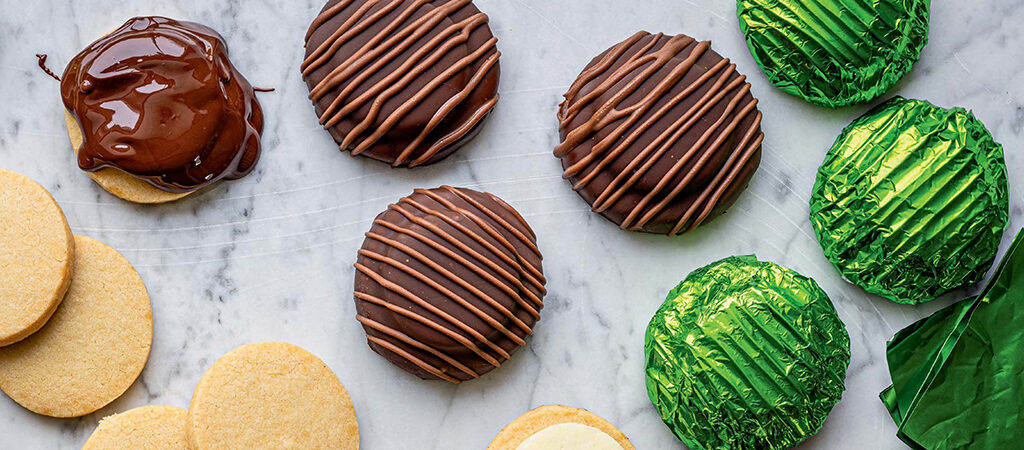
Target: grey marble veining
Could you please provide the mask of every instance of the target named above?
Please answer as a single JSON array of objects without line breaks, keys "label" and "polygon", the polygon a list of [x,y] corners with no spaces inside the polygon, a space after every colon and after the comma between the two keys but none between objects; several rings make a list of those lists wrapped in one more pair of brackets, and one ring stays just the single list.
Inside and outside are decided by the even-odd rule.
[{"label": "grey marble veining", "polygon": [[[951,302],[963,292],[920,307],[900,306],[870,295],[842,281],[823,256],[808,221],[808,199],[817,166],[840,130],[870,105],[828,111],[788,96],[769,86],[746,50],[734,16],[734,3],[726,0],[476,0],[490,18],[502,55],[501,101],[479,138],[443,163],[410,171],[344,155],[318,126],[298,71],[305,29],[322,5],[321,0],[35,1],[0,0],[0,165],[33,177],[50,189],[65,210],[74,232],[99,238],[120,250],[138,268],[152,295],[155,323],[154,349],[143,375],[127,394],[99,412],[80,419],[56,420],[35,415],[0,397],[0,448],[80,448],[101,417],[140,405],[157,403],[186,407],[200,374],[220,355],[241,344],[266,340],[285,340],[315,352],[338,374],[354,399],[365,449],[482,449],[503,425],[534,406],[556,402],[587,408],[617,424],[640,449],[683,448],[659,419],[646,396],[643,379],[643,332],[668,290],[692,270],[728,255],[755,253],[814,277],[831,296],[852,337],[852,358],[845,394],[820,433],[801,448],[904,448],[876,395],[888,382],[884,359],[884,342],[897,330]],[[733,59],[750,78],[764,114],[765,156],[752,184],[727,215],[685,237],[672,238],[626,233],[592,213],[560,177],[560,163],[550,154],[557,141],[555,109],[565,89],[591,57],[640,28],[711,39],[716,50]],[[37,69],[34,53],[48,53],[57,72],[86,44],[134,15],[155,14],[200,22],[219,30],[229,42],[232,60],[254,85],[278,89],[259,96],[267,117],[263,159],[252,176],[171,205],[148,207],[126,204],[105,193],[76,168],[63,126],[58,84]],[[367,348],[351,299],[354,255],[373,216],[413,188],[450,184],[488,190],[506,199],[524,214],[538,234],[550,290],[536,334],[503,368],[462,386],[422,381],[394,368]],[[1024,105],[1024,3],[1013,0],[980,0],[969,3],[933,0],[931,36],[920,63],[891,93],[971,108],[1005,147],[1011,186],[1011,231],[1022,227],[1022,196]]]}]

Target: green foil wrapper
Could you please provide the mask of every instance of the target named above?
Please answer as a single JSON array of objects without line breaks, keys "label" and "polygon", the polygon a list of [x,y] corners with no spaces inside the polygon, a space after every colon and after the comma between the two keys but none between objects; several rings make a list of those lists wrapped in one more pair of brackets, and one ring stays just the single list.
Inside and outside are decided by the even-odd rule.
[{"label": "green foil wrapper", "polygon": [[817,433],[845,389],[845,374],[850,361],[849,337],[829,298],[813,280],[772,262],[760,262],[753,255],[727,258],[694,271],[672,291],[650,322],[645,336],[646,384],[649,397],[668,427],[691,449],[786,449]]},{"label": "green foil wrapper", "polygon": [[978,297],[961,301],[900,331],[887,345],[887,360],[893,384],[879,395],[898,427],[898,436],[911,447],[921,449],[1019,449],[1024,438],[1024,308],[1024,250],[1020,232],[992,280]]},{"label": "green foil wrapper", "polygon": [[868,101],[881,96],[911,69],[927,42],[929,25],[929,0],[737,0],[739,22],[753,57],[763,70],[772,84],[784,91],[816,104],[833,108]]},{"label": "green foil wrapper", "polygon": [[810,204],[810,220],[826,256],[845,278],[869,292],[900,303],[915,304],[929,301],[957,287],[980,281],[992,264],[1008,220],[1008,186],[1002,147],[994,141],[984,125],[963,108],[943,109],[924,101],[895,98],[873,109],[849,125],[838,138],[819,169]]}]

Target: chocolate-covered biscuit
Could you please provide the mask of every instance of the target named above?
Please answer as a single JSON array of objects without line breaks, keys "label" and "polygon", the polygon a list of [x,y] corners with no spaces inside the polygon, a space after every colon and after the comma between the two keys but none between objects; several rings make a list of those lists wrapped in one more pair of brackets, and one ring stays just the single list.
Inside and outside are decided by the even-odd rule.
[{"label": "chocolate-covered biscuit", "polygon": [[570,88],[558,112],[562,142],[555,151],[565,170],[563,175],[594,210],[625,229],[672,235],[688,232],[723,212],[746,186],[759,164],[763,134],[760,129],[761,115],[745,77],[736,71],[736,66],[710,48],[710,42],[699,42],[686,35],[669,36],[639,32],[595,58]]},{"label": "chocolate-covered biscuit", "polygon": [[482,123],[496,104],[499,75],[498,52],[485,15],[469,0],[330,0],[312,23],[306,36],[306,56],[301,68],[320,122],[345,151],[389,163],[394,167],[427,165],[443,159],[477,134]]},{"label": "chocolate-covered biscuit", "polygon": [[217,32],[203,25],[160,17],[137,17],[129,20],[116,30],[89,45],[70,62],[62,78],[61,90],[64,104],[81,130],[82,142],[77,151],[79,168],[91,172],[115,168],[166,192],[183,193],[192,192],[221,179],[238,179],[252,171],[259,157],[263,117],[251,85],[230,63],[226,43]]},{"label": "chocolate-covered biscuit", "polygon": [[498,367],[523,345],[539,318],[545,292],[540,253],[532,229],[513,208],[496,196],[467,189],[444,186],[436,189],[418,189],[377,216],[358,253],[355,281],[355,300],[359,322],[363,325],[370,347],[394,364],[424,379],[440,379],[455,383],[476,378]]}]

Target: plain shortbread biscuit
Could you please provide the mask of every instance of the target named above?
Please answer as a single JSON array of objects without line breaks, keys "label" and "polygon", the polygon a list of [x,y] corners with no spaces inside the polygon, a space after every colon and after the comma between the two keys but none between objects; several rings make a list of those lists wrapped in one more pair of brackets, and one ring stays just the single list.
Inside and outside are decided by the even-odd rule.
[{"label": "plain shortbread biscuit", "polygon": [[601,430],[610,436],[626,450],[636,450],[624,434],[613,425],[604,419],[584,409],[558,405],[546,405],[534,409],[522,415],[504,427],[492,441],[486,449],[491,450],[513,450],[526,439],[545,428],[562,423],[576,423],[586,425]]},{"label": "plain shortbread biscuit", "polygon": [[[156,204],[174,201],[189,195],[191,193],[174,193],[161,190],[146,182],[136,178],[123,171],[113,168],[106,168],[95,172],[87,172],[88,176],[103,188],[112,194],[127,201],[143,204]],[[68,132],[71,145],[76,154],[83,142],[83,136],[82,131],[77,121],[69,112],[65,110],[65,124]]]},{"label": "plain shortbread biscuit", "polygon": [[88,237],[75,236],[74,279],[60,307],[44,327],[21,342],[0,349],[0,389],[15,401],[33,412],[54,417],[77,417],[94,412],[121,396],[134,382],[145,366],[151,347],[153,326],[150,300],[142,279],[126,259],[109,246]]},{"label": "plain shortbread biscuit", "polygon": [[271,449],[291,448],[314,449],[359,449],[358,426],[353,405],[345,389],[334,373],[320,359],[301,348],[285,343],[265,342],[242,346],[222,356],[204,374],[194,392],[189,411],[188,431],[193,449]]},{"label": "plain shortbread biscuit", "polygon": [[185,450],[189,448],[185,426],[187,419],[187,411],[181,408],[159,405],[150,405],[136,408],[104,418],[99,424],[81,449],[85,450],[150,449],[155,450]]},{"label": "plain shortbread biscuit", "polygon": [[47,190],[26,176],[0,168],[0,346],[10,345],[23,339],[40,329],[55,312],[71,282],[73,266],[74,240],[62,210]]}]

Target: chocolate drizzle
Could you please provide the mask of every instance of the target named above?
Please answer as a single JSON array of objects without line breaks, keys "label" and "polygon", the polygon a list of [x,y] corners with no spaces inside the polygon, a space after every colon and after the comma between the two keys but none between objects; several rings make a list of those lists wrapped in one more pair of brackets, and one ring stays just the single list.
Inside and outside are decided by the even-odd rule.
[{"label": "chocolate drizzle", "polygon": [[429,190],[420,189],[391,206],[377,217],[359,252],[356,264],[355,293],[358,320],[364,327],[370,347],[396,365],[425,379],[439,379],[457,383],[478,377],[498,367],[523,345],[540,315],[545,293],[540,254],[533,232],[523,218],[510,206],[496,196],[467,189],[444,186]]},{"label": "chocolate drizzle", "polygon": [[763,134],[760,129],[761,116],[745,77],[736,72],[736,66],[710,49],[710,42],[699,42],[685,35],[670,36],[640,32],[594,59],[570,88],[558,112],[562,142],[554,152],[562,161],[565,177],[592,208],[625,229],[672,235],[688,232],[721,213],[748,183],[759,162]]},{"label": "chocolate drizzle", "polygon": [[77,120],[84,138],[77,158],[81,169],[91,171],[114,167],[167,192],[190,192],[221,179],[238,179],[249,173],[258,161],[263,120],[262,112],[249,83],[230,63],[225,42],[217,32],[202,25],[159,17],[137,17],[88,46],[71,61],[64,73],[61,89],[65,106]]},{"label": "chocolate drizzle", "polygon": [[52,78],[59,82],[61,81],[60,77],[55,74],[52,70],[50,70],[46,63],[48,56],[47,54],[36,54],[37,59],[37,63],[40,69],[46,74]]},{"label": "chocolate drizzle", "polygon": [[491,35],[487,17],[469,0],[330,0],[312,23],[306,36],[306,56],[301,68],[321,123],[345,151],[390,163],[393,167],[431,164],[444,158],[478,133],[480,125],[496,104],[499,73],[497,39]]}]

